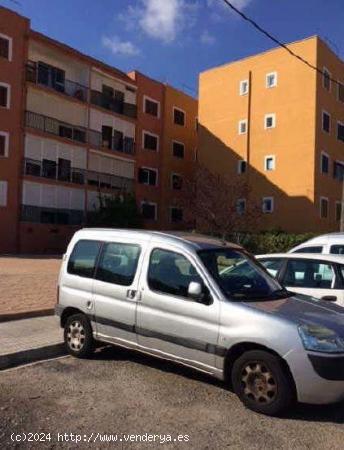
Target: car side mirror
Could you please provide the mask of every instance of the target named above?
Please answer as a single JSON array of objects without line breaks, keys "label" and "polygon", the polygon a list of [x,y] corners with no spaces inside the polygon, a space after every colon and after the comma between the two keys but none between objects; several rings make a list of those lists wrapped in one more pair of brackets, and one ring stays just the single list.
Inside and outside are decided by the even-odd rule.
[{"label": "car side mirror", "polygon": [[208,290],[205,286],[198,282],[190,282],[189,286],[188,287],[188,296],[197,302],[209,305],[213,302],[212,301],[210,294]]}]

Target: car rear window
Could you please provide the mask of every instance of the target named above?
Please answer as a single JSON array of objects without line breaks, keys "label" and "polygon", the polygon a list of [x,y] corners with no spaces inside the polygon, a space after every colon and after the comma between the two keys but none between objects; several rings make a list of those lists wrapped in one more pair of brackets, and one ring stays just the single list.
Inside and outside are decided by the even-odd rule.
[{"label": "car rear window", "polygon": [[330,253],[333,254],[344,255],[344,245],[332,245],[330,249]]},{"label": "car rear window", "polygon": [[303,247],[293,252],[294,253],[322,253],[323,249],[323,246],[310,246],[308,247]]},{"label": "car rear window", "polygon": [[87,278],[92,278],[94,273],[96,263],[101,245],[101,242],[97,241],[85,240],[79,240],[76,244],[72,252],[68,262],[67,271],[70,274],[76,275]]}]

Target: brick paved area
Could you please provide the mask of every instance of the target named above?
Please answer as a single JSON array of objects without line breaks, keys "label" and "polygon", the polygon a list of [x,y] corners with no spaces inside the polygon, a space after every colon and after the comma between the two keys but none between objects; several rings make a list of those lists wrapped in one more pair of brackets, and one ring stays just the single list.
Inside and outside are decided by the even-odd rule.
[{"label": "brick paved area", "polygon": [[61,260],[57,258],[4,257],[0,257],[0,315],[43,310],[54,307],[56,299],[56,284]]}]

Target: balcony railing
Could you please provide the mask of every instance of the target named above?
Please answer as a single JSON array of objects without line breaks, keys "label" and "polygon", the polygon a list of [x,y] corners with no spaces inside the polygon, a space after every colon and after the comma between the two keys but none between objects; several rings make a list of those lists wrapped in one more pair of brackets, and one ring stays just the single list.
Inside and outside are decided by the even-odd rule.
[{"label": "balcony railing", "polygon": [[58,92],[74,98],[84,102],[88,102],[88,95],[89,89],[85,86],[76,82],[70,80],[64,79],[60,81],[56,81],[53,77],[47,76],[36,62],[29,61],[26,67],[26,80],[33,83],[43,86]]},{"label": "balcony railing", "polygon": [[81,143],[87,143],[94,148],[105,148],[127,154],[135,154],[135,143],[133,138],[127,137],[120,139],[112,137],[111,139],[105,139],[102,134],[103,133],[93,130],[87,130],[86,128],[72,125],[44,115],[29,111],[26,111],[26,126],[32,128],[51,134],[72,140]]},{"label": "balcony railing", "polygon": [[123,101],[110,96],[103,93],[95,90],[91,90],[90,100],[91,104],[101,107],[116,113],[124,115],[131,118],[137,118],[137,106],[134,104],[127,103]]},{"label": "balcony railing", "polygon": [[84,221],[84,211],[76,210],[62,209],[54,208],[40,207],[28,205],[22,205],[21,216],[21,221],[25,222],[36,223],[52,224],[57,225],[81,225]]},{"label": "balcony railing", "polygon": [[66,165],[65,160],[64,163],[59,164],[55,161],[44,159],[46,160],[41,161],[28,158],[25,158],[23,171],[24,175],[49,179],[64,182],[82,185],[88,184],[90,186],[94,186],[100,189],[107,189],[125,192],[133,192],[134,188],[134,180],[129,178],[108,174],[93,171],[84,169],[76,168]]}]

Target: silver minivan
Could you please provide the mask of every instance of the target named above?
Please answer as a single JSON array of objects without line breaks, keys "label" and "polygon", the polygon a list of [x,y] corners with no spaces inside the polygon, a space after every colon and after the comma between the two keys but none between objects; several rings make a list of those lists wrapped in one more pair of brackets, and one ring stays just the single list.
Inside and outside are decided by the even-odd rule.
[{"label": "silver minivan", "polygon": [[334,304],[291,293],[282,288],[255,259],[239,246],[193,234],[166,234],[157,232],[102,229],[82,229],[75,234],[64,256],[59,278],[56,310],[63,328],[66,347],[70,354],[80,358],[90,356],[97,341],[114,344],[186,365],[226,381],[246,406],[256,411],[270,415],[280,414],[295,400],[316,404],[336,402],[344,398],[344,309]]}]

